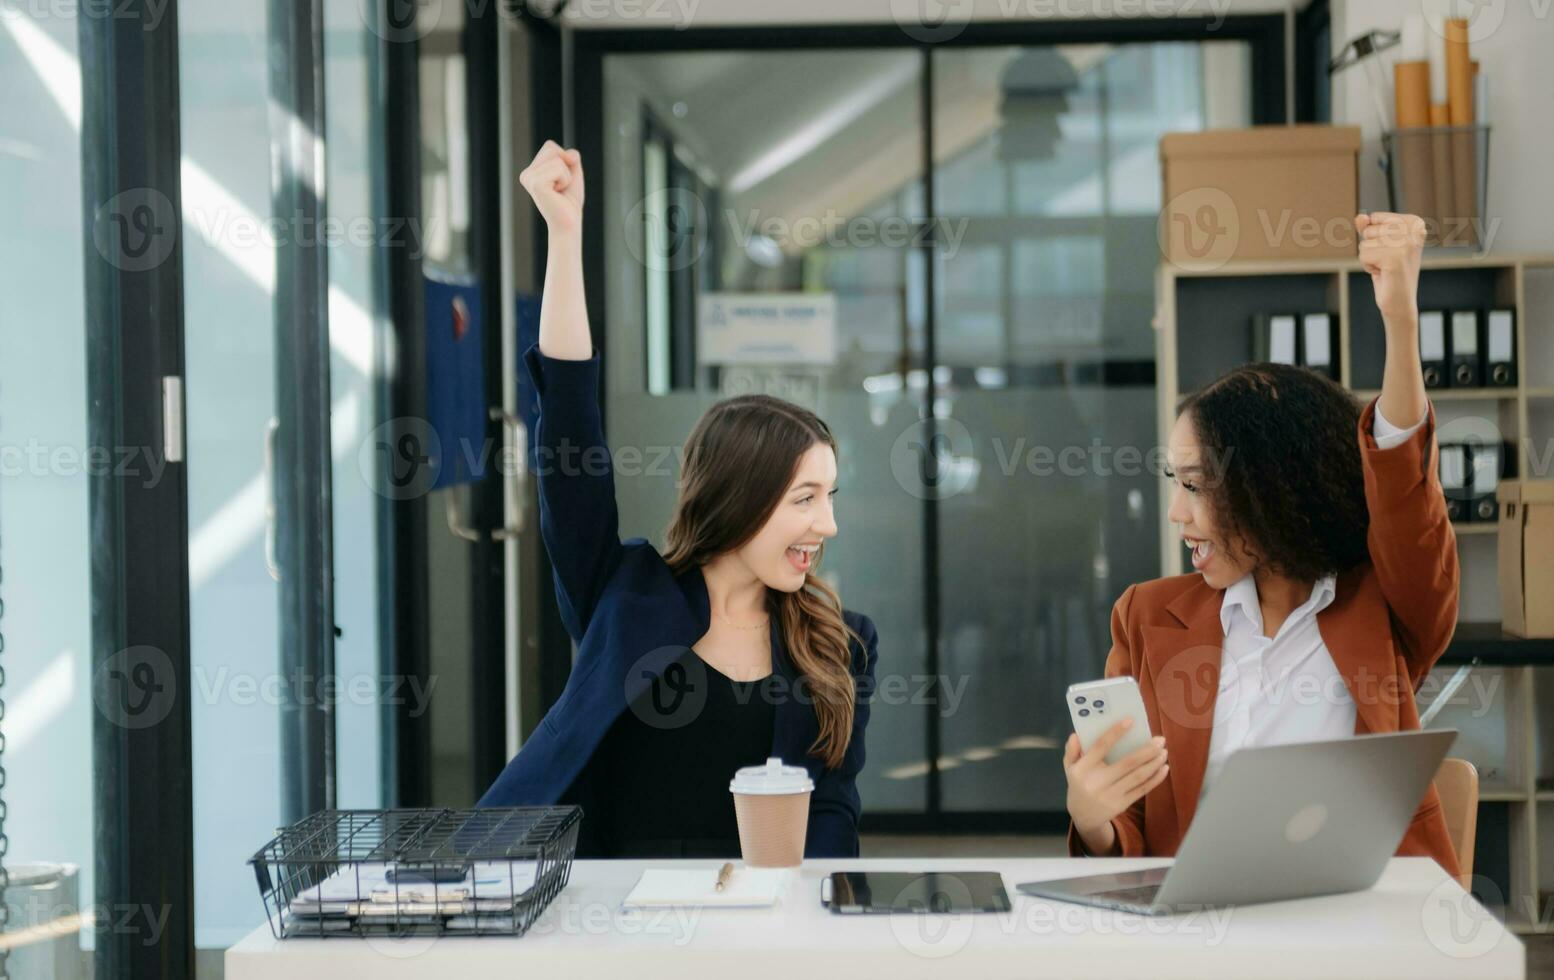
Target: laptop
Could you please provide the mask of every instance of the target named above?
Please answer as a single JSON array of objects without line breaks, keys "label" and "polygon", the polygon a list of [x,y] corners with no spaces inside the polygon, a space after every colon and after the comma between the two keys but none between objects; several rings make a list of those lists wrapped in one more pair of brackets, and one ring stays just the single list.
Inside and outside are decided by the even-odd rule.
[{"label": "laptop", "polygon": [[1455,729],[1433,729],[1243,749],[1230,755],[1217,781],[1200,804],[1171,866],[1016,885],[1020,893],[1153,916],[1209,906],[1240,905],[1357,891],[1372,887],[1396,850],[1457,733]]}]

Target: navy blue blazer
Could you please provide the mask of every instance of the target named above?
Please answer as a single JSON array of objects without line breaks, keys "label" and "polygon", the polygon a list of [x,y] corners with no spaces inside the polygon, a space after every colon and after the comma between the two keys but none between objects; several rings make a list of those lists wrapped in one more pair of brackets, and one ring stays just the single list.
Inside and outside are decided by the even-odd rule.
[{"label": "navy blue blazer", "polygon": [[[619,715],[662,674],[665,667],[705,635],[710,625],[710,599],[699,568],[676,575],[647,540],[620,541],[611,460],[604,438],[598,403],[599,360],[565,361],[544,357],[535,346],[525,354],[540,406],[532,463],[538,476],[540,529],[552,561],[563,622],[579,648],[564,692],[479,802],[480,806],[546,805],[568,801],[584,802],[587,824],[587,798],[609,801],[609,787],[595,787],[586,795],[579,786],[591,756]],[[814,782],[805,848],[806,857],[857,857],[860,807],[856,778],[865,762],[864,738],[874,687],[878,634],[866,616],[844,611],[844,621],[864,642],[850,644],[857,701],[850,742],[840,767],[828,770],[806,750],[820,734],[816,714],[785,648],[775,616],[771,628],[773,671],[783,679],[777,694],[771,755],[807,768]]]}]

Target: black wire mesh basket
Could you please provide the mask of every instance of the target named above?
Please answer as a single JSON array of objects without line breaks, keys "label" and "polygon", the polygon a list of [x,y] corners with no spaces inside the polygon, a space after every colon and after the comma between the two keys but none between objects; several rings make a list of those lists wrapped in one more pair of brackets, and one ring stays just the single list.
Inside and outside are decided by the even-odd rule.
[{"label": "black wire mesh basket", "polygon": [[285,829],[250,859],[272,931],[278,938],[307,937],[438,935],[523,935],[567,883],[575,854],[582,810],[572,805],[547,807],[320,811]]}]

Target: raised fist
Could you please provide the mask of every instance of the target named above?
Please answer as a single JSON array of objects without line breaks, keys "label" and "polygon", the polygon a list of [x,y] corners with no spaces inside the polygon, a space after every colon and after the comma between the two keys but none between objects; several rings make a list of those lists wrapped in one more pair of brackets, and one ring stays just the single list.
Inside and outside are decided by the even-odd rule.
[{"label": "raised fist", "polygon": [[1371,275],[1376,303],[1386,323],[1413,323],[1417,318],[1417,295],[1421,257],[1426,235],[1425,222],[1417,216],[1382,212],[1356,215],[1355,225],[1360,238],[1359,258],[1366,272]]},{"label": "raised fist", "polygon": [[574,149],[563,149],[553,141],[547,140],[526,169],[519,174],[519,182],[532,198],[551,231],[574,233],[580,229],[582,209],[584,201],[584,182],[580,153]]}]

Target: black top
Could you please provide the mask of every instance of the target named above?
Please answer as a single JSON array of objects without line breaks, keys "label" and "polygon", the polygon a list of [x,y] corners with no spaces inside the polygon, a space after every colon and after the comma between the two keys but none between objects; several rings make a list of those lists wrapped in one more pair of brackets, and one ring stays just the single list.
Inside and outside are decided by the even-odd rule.
[{"label": "black top", "polygon": [[771,682],[775,675],[749,682],[733,681],[689,650],[666,667],[660,678],[614,722],[595,754],[610,789],[610,808],[600,842],[611,856],[621,858],[739,858],[740,852],[737,825],[729,784],[738,768],[763,764],[772,751],[775,708]]}]

